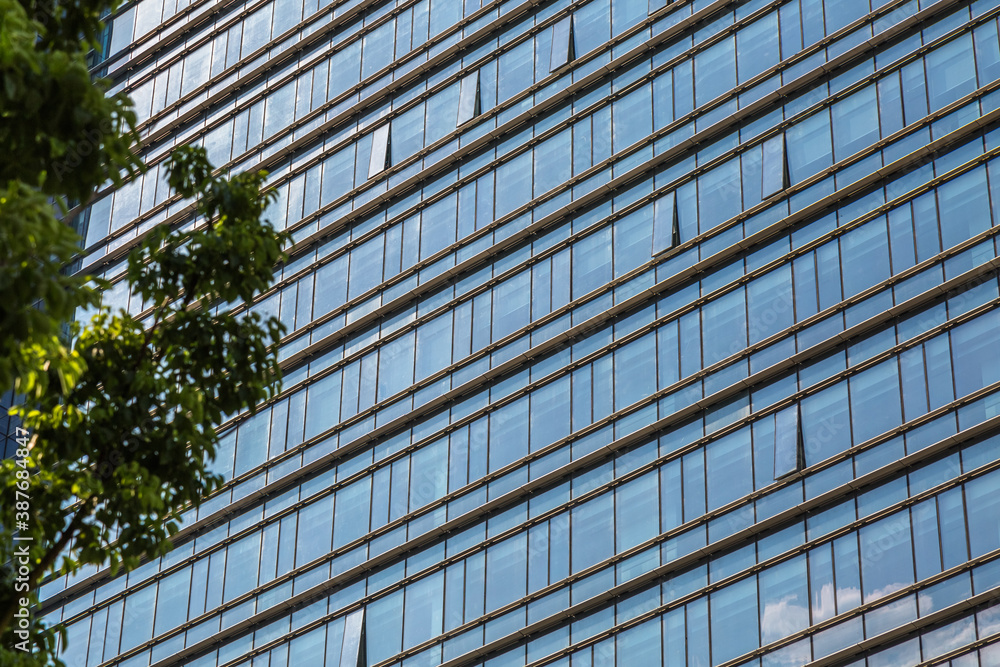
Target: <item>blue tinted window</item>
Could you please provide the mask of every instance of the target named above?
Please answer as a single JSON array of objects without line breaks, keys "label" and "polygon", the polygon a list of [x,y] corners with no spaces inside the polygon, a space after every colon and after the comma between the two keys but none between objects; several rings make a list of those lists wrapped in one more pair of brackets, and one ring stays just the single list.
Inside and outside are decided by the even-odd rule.
[{"label": "blue tinted window", "polygon": [[574,508],[571,514],[572,540],[572,572],[578,572],[610,557],[614,552],[614,534],[613,530],[614,510],[614,494],[607,493]]},{"label": "blue tinted window", "polygon": [[486,612],[491,611],[525,595],[526,591],[527,559],[527,533],[523,532],[487,549],[486,605]]},{"label": "blue tinted window", "polygon": [[710,615],[712,631],[712,663],[716,664],[727,661],[752,650],[759,645],[758,634],[757,594],[755,577],[750,577],[725,587],[711,595],[710,604],[711,608]]},{"label": "blue tinted window", "polygon": [[158,635],[179,625],[187,619],[189,589],[191,582],[192,570],[189,566],[161,580],[157,600],[154,634]]},{"label": "blue tinted window", "polygon": [[[442,632],[444,573],[440,571],[430,576],[422,578],[406,587],[405,593],[404,614],[403,649],[409,648]],[[373,632],[370,627],[367,632]]]},{"label": "blue tinted window", "polygon": [[804,554],[762,571],[758,577],[760,601],[759,615],[761,639],[764,644],[776,641],[805,628],[809,625],[809,606],[808,581],[806,566],[806,558]]},{"label": "blue tinted window", "polygon": [[383,660],[399,652],[402,638],[403,610],[403,589],[367,605],[366,614],[366,654],[369,661],[373,663]]},{"label": "blue tinted window", "polygon": [[800,469],[802,461],[801,444],[801,434],[799,420],[799,406],[792,406],[775,414],[774,423],[774,478],[776,479]]},{"label": "blue tinted window", "polygon": [[655,338],[651,335],[647,335],[615,351],[614,357],[615,369],[615,408],[619,409],[632,404],[652,394],[656,389],[656,366],[649,362],[656,357]]},{"label": "blue tinted window", "polygon": [[748,332],[750,345],[756,343],[794,324],[794,306],[792,298],[792,265],[786,264],[751,281],[747,287],[748,313]]},{"label": "blue tinted window", "polygon": [[878,140],[879,136],[878,111],[875,86],[868,86],[863,89],[836,103],[832,108],[834,147],[835,159],[840,160],[855,153]]},{"label": "blue tinted window", "polygon": [[618,488],[615,493],[615,511],[616,551],[621,552],[656,536],[659,532],[659,488],[657,471],[652,471]]},{"label": "blue tinted window", "polygon": [[613,35],[617,35],[636,24],[640,21],[645,18],[648,10],[648,0],[614,0],[611,7],[612,27],[612,31]]},{"label": "blue tinted window", "polygon": [[704,354],[704,364],[708,366],[743,349],[746,345],[747,319],[744,292],[741,288],[715,300],[702,307],[702,323]]},{"label": "blue tinted window", "polygon": [[607,227],[578,241],[573,248],[573,282],[572,297],[575,299],[594,290],[611,279],[611,228]]},{"label": "blue tinted window", "polygon": [[954,329],[951,334],[955,384],[958,396],[962,396],[994,382],[1000,381],[1000,355],[996,354],[995,340],[991,333],[1000,330],[1000,311],[994,310]]},{"label": "blue tinted window", "polygon": [[743,27],[737,34],[737,58],[739,81],[744,82],[776,64],[779,60],[779,42],[775,37],[778,33],[778,12],[774,11],[747,26]]},{"label": "blue tinted window", "polygon": [[998,474],[992,473],[969,481],[965,486],[968,514],[971,555],[974,558],[1000,548],[1000,500],[1000,495],[997,491]]},{"label": "blue tinted window", "polygon": [[[864,527],[860,529],[861,553],[866,555],[861,561],[861,566],[865,603],[881,598],[913,582],[914,576],[912,563],[909,513],[904,511],[896,514]],[[867,554],[878,554],[878,556],[867,556]]]},{"label": "blue tinted window", "polygon": [[729,503],[753,491],[753,479],[752,452],[749,429],[744,429],[707,445],[705,450],[708,505],[707,509],[711,511]]},{"label": "blue tinted window", "polygon": [[615,101],[613,105],[613,113],[614,151],[617,152],[647,137],[652,132],[652,111],[651,88],[648,84],[639,87],[620,99]]},{"label": "blue tinted window", "polygon": [[966,173],[953,180],[941,184],[938,188],[938,203],[941,211],[948,212],[941,219],[941,233],[944,248],[951,247],[977,234],[990,228],[992,224],[985,169],[979,168]]},{"label": "blue tinted window", "polygon": [[733,37],[724,39],[696,55],[694,61],[696,88],[695,86],[696,99],[695,106],[699,107],[726,92],[736,84],[735,46]]},{"label": "blue tinted window", "polygon": [[[298,533],[296,544],[296,567],[306,564],[329,552],[331,548],[333,513],[333,496],[328,496],[308,505],[300,511],[300,525],[302,529]],[[250,587],[247,576],[238,578],[238,585]],[[242,568],[246,567],[245,561],[250,552],[233,554],[241,557],[245,563],[236,567]],[[229,596],[230,582],[227,576],[227,600]],[[253,571],[256,572],[256,560],[253,559]],[[259,552],[259,535],[255,549]]]},{"label": "blue tinted window", "polygon": [[489,470],[494,471],[526,455],[528,451],[528,398],[523,398],[491,414],[490,420]]},{"label": "blue tinted window", "polygon": [[611,0],[596,0],[592,2],[585,3],[574,12],[574,34],[576,42],[576,51],[578,55],[583,55],[598,47],[610,38],[610,23],[607,19],[611,10]]},{"label": "blue tinted window", "polygon": [[534,148],[534,195],[538,196],[556,187],[570,178],[572,164],[567,158],[571,150],[571,130],[564,130],[555,136],[548,139]]},{"label": "blue tinted window", "polygon": [[740,212],[742,199],[741,195],[740,158],[733,158],[698,178],[698,200],[700,219],[700,228],[702,232],[712,229]]},{"label": "blue tinted window", "polygon": [[976,76],[973,49],[972,35],[966,34],[951,41],[946,44],[931,51],[925,56],[929,99],[931,111],[936,111],[976,89]]},{"label": "blue tinted window", "polygon": [[530,447],[532,451],[552,443],[570,433],[570,378],[566,376],[555,382],[546,385],[532,393],[531,398],[530,427]]},{"label": "blue tinted window", "polygon": [[812,465],[850,447],[851,442],[850,423],[848,408],[847,382],[841,382],[818,393],[803,399],[801,403],[803,437],[806,466]]}]

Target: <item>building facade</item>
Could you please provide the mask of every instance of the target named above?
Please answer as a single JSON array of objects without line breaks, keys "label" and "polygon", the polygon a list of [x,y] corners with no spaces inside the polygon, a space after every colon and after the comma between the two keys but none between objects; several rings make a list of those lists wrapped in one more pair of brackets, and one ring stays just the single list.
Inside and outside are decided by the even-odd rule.
[{"label": "building facade", "polygon": [[289,329],[281,349],[284,391],[255,415],[237,415],[225,429],[216,468],[228,484],[187,518],[172,553],[117,578],[95,569],[45,585],[42,613],[67,627],[69,666],[236,667],[522,667],[1000,665],[1000,130],[1000,3],[995,0],[388,0],[139,0],[115,14],[100,69],[135,100],[150,171],[116,191],[103,192],[79,219],[87,251],[81,268],[116,281],[107,304],[142,312],[121,278],[125,253],[151,224],[191,224],[192,210],[166,189],[161,164],[176,144],[204,144],[214,163],[232,171],[266,168],[279,195],[268,216],[296,240],[276,288],[239,308],[278,315]]}]

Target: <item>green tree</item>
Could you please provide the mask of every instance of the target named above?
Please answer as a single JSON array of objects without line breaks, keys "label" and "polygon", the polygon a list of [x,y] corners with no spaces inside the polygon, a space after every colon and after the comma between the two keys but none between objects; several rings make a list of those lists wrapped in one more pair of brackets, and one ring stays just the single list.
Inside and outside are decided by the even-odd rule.
[{"label": "green tree", "polygon": [[[85,55],[95,46],[105,1],[0,0],[0,150],[17,160],[0,160],[0,387],[13,387],[23,402],[13,410],[21,422],[18,457],[0,464],[0,665],[58,664],[54,630],[18,618],[23,602],[36,603],[35,588],[47,575],[73,572],[87,564],[129,569],[169,550],[179,513],[222,483],[210,470],[217,440],[215,428],[227,415],[250,408],[273,394],[281,377],[275,353],[283,328],[276,318],[238,317],[217,306],[247,301],[271,285],[286,237],[261,218],[273,195],[263,190],[264,172],[217,177],[201,148],[180,148],[170,157],[168,183],[182,197],[195,199],[199,224],[179,233],[156,226],[128,256],[127,282],[152,313],[141,321],[125,311],[112,312],[100,306],[101,280],[69,273],[66,268],[80,253],[80,237],[63,221],[69,201],[87,201],[103,183],[118,183],[144,169],[136,155],[135,117],[128,97],[107,95],[108,82],[90,78]],[[76,322],[80,310],[94,314],[90,322]]]}]

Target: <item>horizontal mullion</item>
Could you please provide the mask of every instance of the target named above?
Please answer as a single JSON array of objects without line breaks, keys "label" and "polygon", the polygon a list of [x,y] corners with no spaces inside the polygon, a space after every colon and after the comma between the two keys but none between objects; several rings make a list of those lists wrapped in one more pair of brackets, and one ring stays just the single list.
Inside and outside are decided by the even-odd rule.
[{"label": "horizontal mullion", "polygon": [[[883,518],[964,482],[995,470],[1000,464],[993,462],[905,499],[896,505],[878,511],[840,527],[773,557],[676,599],[627,622],[531,663],[531,667],[535,667],[628,628],[735,582]],[[661,544],[674,536],[708,522],[699,518],[662,534],[489,613],[480,618],[447,631],[419,645],[406,650],[379,664],[383,666],[401,658],[411,657],[431,647],[544,597]],[[863,605],[769,645],[766,650],[770,650],[843,621],[878,606],[882,606],[910,593],[996,558],[1000,551],[994,551],[928,578],[903,590]],[[298,635],[316,628],[343,614],[349,609],[398,590],[398,585],[369,595],[349,606],[335,611],[301,629],[254,649],[226,665],[235,664],[249,656],[258,655]],[[879,469],[881,479],[854,486],[849,483],[841,486],[845,491],[837,500],[843,500],[844,494],[855,496],[914,466],[921,465],[941,451],[940,442],[930,446],[931,452],[922,451],[918,461],[910,461],[908,466],[893,466],[891,470]],[[602,487],[547,512],[484,542],[492,544],[547,520],[586,500],[607,491],[607,487]],[[477,547],[448,558],[431,569],[436,570],[468,557]],[[700,551],[705,562],[727,549],[712,550],[711,545]],[[627,475],[632,479],[648,471],[648,465]],[[426,571],[407,578],[401,585],[426,575]],[[748,655],[726,663],[725,667],[745,660]],[[612,488],[624,483],[620,478],[611,483]],[[746,504],[746,498],[732,503],[738,505]],[[957,445],[946,441],[949,448]],[[803,517],[798,517],[790,523],[798,522]],[[759,648],[754,654],[765,652]]]},{"label": "horizontal mullion", "polygon": [[[216,0],[215,6],[195,17],[193,21],[185,21],[188,17],[201,10],[204,6],[213,4],[210,0],[193,0],[189,5],[158,24],[158,26],[131,43],[126,55],[125,51],[102,62],[91,68],[92,72],[104,69],[110,72],[110,78],[116,79],[123,70],[127,71],[149,60],[154,59],[157,53],[173,45],[188,33],[198,30],[228,11],[232,5],[237,4],[243,0]],[[138,0],[131,3],[123,3],[113,15],[102,19],[107,24],[125,13],[138,4]],[[150,47],[135,56],[131,55],[134,48],[148,43]],[[168,35],[163,34],[173,27],[178,28]],[[109,71],[112,65],[118,68],[113,72]]]},{"label": "horizontal mullion", "polygon": [[870,655],[881,649],[893,646],[916,634],[942,626],[960,617],[973,614],[982,609],[995,605],[1000,599],[1000,591],[995,587],[966,599],[870,638],[820,659],[807,663],[802,667],[832,667],[858,657]]},{"label": "horizontal mullion", "polygon": [[[492,233],[496,226],[491,225],[488,230],[484,229],[419,262],[375,288],[322,316],[313,320],[309,326],[287,335],[282,345],[308,334],[311,330],[336,318],[382,291],[411,277],[452,252],[481,238],[487,232]],[[288,277],[282,279],[257,297],[257,301],[268,298],[285,287],[314,271],[319,267],[337,259],[356,247],[377,236],[387,228],[399,223],[399,218],[404,217],[419,209],[425,208],[455,189],[450,187],[447,191],[435,194],[432,198],[424,201],[391,221],[371,230],[363,236],[346,243],[334,253],[330,254]],[[663,65],[657,68],[652,74],[667,70],[677,62],[690,56],[693,52],[718,41],[714,37]],[[566,182],[571,185],[599,172],[613,164],[614,158],[609,159]],[[528,142],[527,147],[532,147],[565,128],[565,122]],[[758,18],[763,13],[784,1],[773,3],[740,21],[735,27],[739,27]],[[571,122],[590,114],[595,109],[604,106],[605,102],[598,102],[572,116],[568,121]],[[492,169],[490,165],[476,171],[473,175],[462,179],[462,183],[473,180]],[[695,112],[686,115],[683,120],[673,123],[663,130],[668,132],[683,125]],[[630,86],[614,94],[608,99],[615,99],[628,93],[635,86]],[[339,200],[306,217],[310,218],[321,217],[321,213],[340,201]],[[555,196],[559,192],[552,191],[532,201],[541,201]],[[639,85],[649,80],[650,75],[645,75],[634,84]],[[297,175],[313,164],[311,162],[295,171]],[[758,79],[767,77],[767,72],[744,85],[751,85]],[[235,312],[248,306],[243,304],[233,311]],[[715,37],[725,37],[726,30]],[[498,164],[502,160],[495,160],[491,165]],[[797,59],[801,53],[788,60]],[[508,157],[516,153],[510,153],[503,157]],[[787,64],[787,60],[777,67]],[[901,3],[907,0],[894,0]],[[301,229],[302,224],[294,226]]]},{"label": "horizontal mullion", "polygon": [[[658,567],[654,571],[628,581],[600,597],[611,601],[629,594],[620,591],[628,587],[634,592],[666,574],[696,566],[751,539],[799,521],[807,515],[837,503],[847,494],[852,496],[933,459],[949,449],[980,438],[1000,427],[1000,417],[996,417],[945,439],[771,517],[760,520],[736,535],[724,538]],[[413,655],[437,643],[476,627],[642,552],[694,527],[707,524],[708,520],[721,513],[721,509],[691,521],[529,595],[394,656],[393,660]],[[358,606],[392,593],[404,585],[539,523],[607,490],[603,487],[587,493],[503,533],[412,576],[405,577],[395,584],[384,588],[297,630],[290,637],[309,631]],[[811,547],[834,539],[841,534],[876,521],[913,504],[1000,466],[999,462],[982,467],[874,513],[795,548],[767,562],[784,560]],[[756,498],[797,481],[808,472],[830,466],[828,460],[751,496]],[[299,608],[325,596],[333,586],[319,584],[316,589],[327,588],[310,596],[308,590],[296,598],[295,608]],[[892,438],[896,432],[890,432],[847,452],[847,458]],[[610,485],[617,486],[648,471],[668,457],[662,457],[655,462],[629,473],[627,478],[615,479]],[[243,656],[256,655],[289,639],[287,635]],[[715,590],[742,576],[738,575],[709,585],[706,590]],[[256,622],[246,621],[246,629],[275,620],[271,617]],[[587,613],[574,608],[558,616],[567,617]],[[680,599],[679,605],[701,594],[696,592]],[[944,413],[956,409],[955,403],[934,412]],[[528,636],[527,628],[508,637]],[[730,503],[736,507],[745,504],[746,498]],[[764,568],[759,564],[749,569],[750,574]],[[592,604],[596,598],[591,598],[576,606]],[[637,579],[643,579],[644,586],[634,586]],[[989,388],[992,392],[1000,387],[999,383]],[[968,402],[970,396],[954,403]],[[839,455],[834,459],[843,460],[845,456]],[[720,437],[714,434],[706,440]]]},{"label": "horizontal mullion", "polygon": [[[280,69],[313,47],[317,46],[356,19],[364,20],[364,15],[371,6],[379,4],[382,0],[364,0],[345,13],[336,15],[336,9],[344,2],[330,4],[279,35],[272,38],[256,50],[188,93],[183,95],[139,124],[137,129],[140,134],[152,130],[143,140],[148,143],[161,141],[177,134],[183,126],[239,89],[254,86],[254,82],[271,71]],[[354,41],[416,4],[420,0],[397,0],[391,10],[369,25],[357,24],[357,32],[344,35],[345,41]],[[245,10],[235,19],[215,28],[197,41],[186,47],[181,55],[185,55],[209,42],[268,3],[260,2]],[[258,67],[241,74],[241,70],[281,45],[300,31],[310,28],[314,24],[318,24],[318,29],[299,40],[293,47],[285,49]],[[170,118],[171,114],[183,108],[230,76],[237,75],[237,81],[214,94],[183,116]],[[138,87],[175,63],[179,58],[175,58],[154,68],[128,84],[130,88]],[[297,71],[270,85],[266,85],[261,95],[254,97],[251,102],[261,99],[266,92],[296,78]],[[331,15],[329,21],[323,22],[327,14]],[[342,46],[339,42],[334,48]]]}]

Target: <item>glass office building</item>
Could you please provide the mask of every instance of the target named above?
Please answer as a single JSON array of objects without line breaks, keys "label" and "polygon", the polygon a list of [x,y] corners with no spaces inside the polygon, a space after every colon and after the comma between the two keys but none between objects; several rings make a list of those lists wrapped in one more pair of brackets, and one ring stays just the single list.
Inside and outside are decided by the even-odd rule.
[{"label": "glass office building", "polygon": [[103,192],[78,220],[87,251],[81,268],[116,281],[106,303],[142,313],[121,279],[124,254],[150,225],[193,223],[191,207],[166,189],[161,164],[178,143],[205,145],[213,162],[233,171],[266,168],[280,196],[269,214],[296,242],[273,290],[250,303],[226,306],[278,315],[289,329],[281,349],[284,391],[253,416],[237,415],[225,429],[217,468],[228,485],[187,516],[172,553],[116,578],[95,569],[45,585],[42,614],[67,628],[69,666],[238,667],[521,667],[1000,665],[1000,49],[997,0],[390,0],[139,0],[114,15],[105,59],[96,66],[136,101],[150,171],[116,191]]}]

